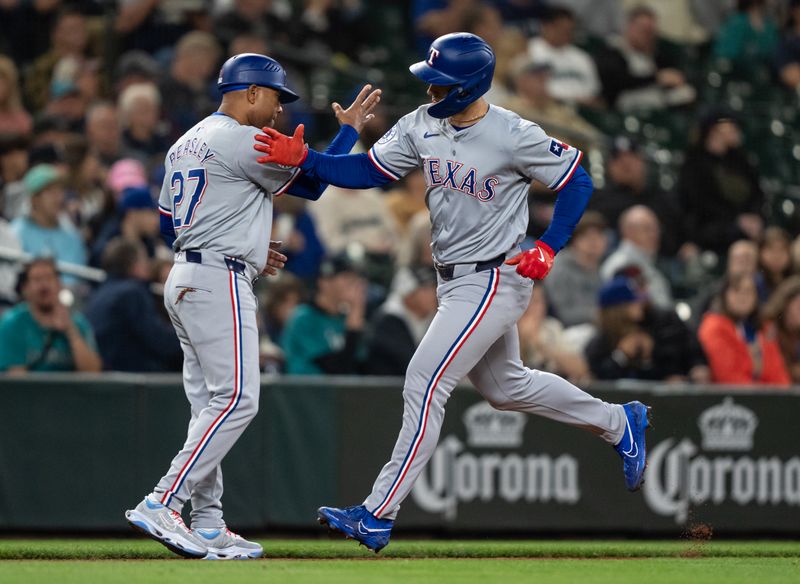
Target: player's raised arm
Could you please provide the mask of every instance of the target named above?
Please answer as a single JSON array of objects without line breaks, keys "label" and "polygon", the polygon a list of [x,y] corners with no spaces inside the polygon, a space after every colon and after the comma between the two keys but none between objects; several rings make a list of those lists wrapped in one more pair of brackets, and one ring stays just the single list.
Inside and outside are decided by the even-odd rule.
[{"label": "player's raised arm", "polygon": [[[324,154],[339,155],[348,154],[357,141],[359,135],[363,128],[374,116],[373,111],[380,101],[381,89],[374,89],[368,84],[363,87],[350,106],[346,110],[337,102],[332,103],[332,108],[336,117],[340,124],[340,130],[327,147]],[[312,200],[317,200],[329,185],[315,177],[304,174],[298,177],[288,190],[288,194]]]},{"label": "player's raised arm", "polygon": [[[360,133],[365,125],[374,118],[373,110],[380,103],[382,90],[378,89],[372,90],[372,85],[366,84],[356,97],[350,107],[345,110],[338,102],[333,102],[331,106],[337,119],[342,127],[350,126]],[[331,146],[325,151],[330,153]]]}]

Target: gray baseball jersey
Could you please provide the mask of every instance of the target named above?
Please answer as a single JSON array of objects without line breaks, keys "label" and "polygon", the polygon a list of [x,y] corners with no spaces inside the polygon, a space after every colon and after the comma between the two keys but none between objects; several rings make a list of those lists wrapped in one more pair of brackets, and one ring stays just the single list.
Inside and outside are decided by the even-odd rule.
[{"label": "gray baseball jersey", "polygon": [[272,198],[285,192],[299,171],[295,169],[256,163],[252,148],[258,128],[240,125],[237,121],[223,114],[215,113],[202,120],[179,139],[169,150],[165,160],[166,173],[159,199],[159,212],[172,216],[176,235],[175,250],[206,249],[243,260],[261,272],[266,263],[272,220]]},{"label": "gray baseball jersey", "polygon": [[537,125],[508,110],[493,105],[478,124],[459,130],[453,127],[447,119],[435,119],[427,113],[428,104],[401,118],[368,152],[372,162],[387,176],[397,179],[417,168],[422,168],[427,184],[427,202],[431,213],[433,255],[438,262],[449,264],[486,261],[510,250],[524,239],[528,220],[527,197],[530,184],[534,179],[557,191],[568,182],[583,156],[581,152],[549,136]]}]

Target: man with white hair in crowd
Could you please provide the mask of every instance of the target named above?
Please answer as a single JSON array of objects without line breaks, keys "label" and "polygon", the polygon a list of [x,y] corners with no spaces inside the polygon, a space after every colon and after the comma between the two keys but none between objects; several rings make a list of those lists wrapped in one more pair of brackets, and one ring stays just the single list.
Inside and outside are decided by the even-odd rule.
[{"label": "man with white hair in crowd", "polygon": [[663,309],[675,308],[670,284],[668,280],[660,271],[656,265],[660,248],[660,226],[658,218],[651,209],[643,205],[635,205],[622,213],[619,220],[620,245],[605,261],[601,267],[601,276],[604,282],[610,281],[622,270],[634,269],[638,272],[639,284],[645,287],[651,303]]},{"label": "man with white hair in crowd", "polygon": [[192,31],[181,37],[177,43],[168,77],[160,85],[164,113],[171,126],[171,136],[176,139],[202,119],[215,110],[217,105],[210,95],[210,86],[218,72],[219,60],[222,53],[216,38],[212,34],[201,31]]},{"label": "man with white hair in crowd", "polygon": [[122,136],[123,144],[123,156],[137,159],[150,168],[161,162],[170,145],[166,137],[160,130],[161,95],[156,85],[152,83],[139,83],[128,86],[121,94],[118,101],[118,105],[123,132]]}]

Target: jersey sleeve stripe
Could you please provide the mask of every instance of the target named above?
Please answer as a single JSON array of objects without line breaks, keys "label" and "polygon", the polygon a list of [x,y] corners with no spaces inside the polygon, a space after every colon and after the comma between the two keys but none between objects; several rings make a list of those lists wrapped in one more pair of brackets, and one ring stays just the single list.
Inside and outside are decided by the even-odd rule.
[{"label": "jersey sleeve stripe", "polygon": [[301,174],[301,170],[298,166],[286,182],[274,192],[274,196],[279,196],[285,193],[289,189],[294,180]]},{"label": "jersey sleeve stripe", "polygon": [[582,159],[583,155],[582,151],[576,150],[577,153],[572,163],[559,180],[554,183],[550,188],[557,191],[561,189],[572,177],[575,171],[579,165]]},{"label": "jersey sleeve stripe", "polygon": [[401,177],[392,171],[382,163],[374,152],[374,148],[371,148],[368,152],[368,156],[370,160],[380,172],[392,180],[396,181],[400,179]]},{"label": "jersey sleeve stripe", "polygon": [[160,214],[168,216],[172,216],[172,214],[170,210],[163,207],[164,206],[158,205],[158,209]]}]

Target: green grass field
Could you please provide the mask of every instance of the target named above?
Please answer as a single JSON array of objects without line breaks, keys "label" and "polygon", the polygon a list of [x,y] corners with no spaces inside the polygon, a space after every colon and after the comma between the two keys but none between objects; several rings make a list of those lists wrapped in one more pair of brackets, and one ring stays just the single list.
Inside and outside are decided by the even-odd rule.
[{"label": "green grass field", "polygon": [[245,562],[209,562],[182,560],[155,543],[144,539],[94,540],[0,540],[0,584],[45,582],[76,583],[230,582],[238,584],[257,583],[407,583],[464,584],[471,582],[512,584],[517,582],[554,583],[596,582],[613,584],[710,583],[730,584],[741,583],[772,584],[800,583],[800,542],[582,541],[502,541],[496,540],[412,541],[399,538],[377,556],[347,540],[264,540],[265,559]]}]

